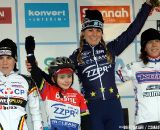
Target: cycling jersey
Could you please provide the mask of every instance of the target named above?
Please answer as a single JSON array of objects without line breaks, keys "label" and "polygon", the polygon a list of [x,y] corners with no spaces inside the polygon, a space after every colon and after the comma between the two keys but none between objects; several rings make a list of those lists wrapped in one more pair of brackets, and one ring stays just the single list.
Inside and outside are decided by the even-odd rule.
[{"label": "cycling jersey", "polygon": [[[51,130],[78,130],[80,126],[80,116],[88,113],[88,108],[87,110],[86,102],[83,96],[76,90],[70,87],[70,88],[66,90],[62,90],[62,89],[53,85],[51,85],[45,81],[44,81],[42,86],[43,86],[41,90],[40,88],[40,94],[44,102],[45,106],[44,106],[46,110],[46,114],[48,118],[48,122],[49,128]],[[62,98],[60,95],[60,91],[63,96]]]},{"label": "cycling jersey", "polygon": [[0,71],[0,130],[28,130],[28,128],[26,122],[27,115],[25,109],[26,103],[30,104],[29,105],[30,111],[32,118],[34,129],[35,130],[41,130],[42,126],[42,122],[41,115],[39,109],[39,100],[36,87],[32,80],[28,77],[23,75],[18,74],[12,71],[8,76],[4,76]]},{"label": "cycling jersey", "polygon": [[121,34],[118,38],[106,44],[107,48],[110,52],[114,61],[110,64],[106,59],[106,48],[101,44],[100,43],[95,46],[90,46],[87,42],[83,44],[83,45],[81,54],[83,61],[82,65],[77,62],[77,56],[79,52],[79,49],[75,50],[71,56],[70,57],[73,61],[76,67],[78,77],[82,84],[83,89],[83,93],[85,97],[85,99],[90,100],[98,100],[96,99],[102,100],[111,99],[115,99],[119,98],[119,96],[117,88],[115,82],[115,57],[121,54],[130,43],[134,40],[135,36],[139,33],[145,22],[147,18],[152,7],[145,3],[140,10],[140,11],[137,16],[133,23],[129,26],[127,30]]},{"label": "cycling jersey", "polygon": [[136,62],[129,64],[124,68],[118,71],[118,73],[122,81],[132,80],[134,85],[135,99],[136,103],[135,108],[135,123],[138,124],[142,123],[160,121],[160,57],[156,59],[151,59],[150,57],[148,64],[146,65],[143,64],[143,62]]},{"label": "cycling jersey", "polygon": [[[65,90],[63,90],[51,81],[51,77],[45,74],[36,64],[34,55],[31,55],[26,58],[29,60],[32,66],[31,75],[34,80],[38,86],[41,97],[44,102],[44,107],[46,111],[47,120],[48,124],[49,130],[78,130],[80,126],[81,120],[81,116],[85,117],[89,114],[88,109],[86,103],[86,101],[82,95],[76,90],[75,90],[71,87]],[[49,83],[45,80],[48,79],[49,81]]]}]

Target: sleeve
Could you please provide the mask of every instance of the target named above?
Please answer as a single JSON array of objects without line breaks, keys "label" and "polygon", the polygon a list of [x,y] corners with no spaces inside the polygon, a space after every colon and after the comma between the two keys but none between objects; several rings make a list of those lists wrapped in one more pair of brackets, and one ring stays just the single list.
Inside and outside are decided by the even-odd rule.
[{"label": "sleeve", "polygon": [[42,123],[42,119],[40,109],[39,98],[37,88],[35,85],[35,83],[31,80],[31,81],[29,85],[30,89],[29,87],[28,96],[28,100],[29,108],[31,115],[31,116],[33,123],[34,130],[42,130],[43,128]]},{"label": "sleeve", "polygon": [[86,101],[82,95],[81,96],[80,108],[81,116],[89,115],[89,111],[87,106]]},{"label": "sleeve", "polygon": [[83,95],[79,94],[81,95],[80,98],[80,105],[81,119],[81,129],[84,130],[91,130],[91,123],[89,111],[87,106],[85,98],[84,99]]},{"label": "sleeve", "polygon": [[73,51],[73,52],[69,57],[73,62],[75,66],[75,73],[78,77],[79,83],[81,83],[81,78],[79,74],[78,76],[78,71],[81,71],[78,69],[79,63],[77,61],[77,56],[79,52],[79,48],[77,48],[77,49]]},{"label": "sleeve", "polygon": [[69,57],[74,63],[75,64],[77,60],[77,57],[78,49],[77,49],[74,51],[73,52]]},{"label": "sleeve", "polygon": [[132,43],[132,42],[136,36],[141,30],[146,20],[147,19],[152,8],[153,7],[147,4],[145,2],[142,6],[142,7],[138,13],[135,19],[130,25],[127,29],[126,31],[125,31],[119,36],[114,40],[108,43],[107,46],[111,52],[112,54],[117,56],[121,54],[130,43]]},{"label": "sleeve", "polygon": [[34,80],[35,81],[38,88],[39,88],[43,85],[40,85],[43,83],[44,79],[48,82],[48,83],[53,84],[53,83],[50,76],[40,69],[37,65],[35,61],[36,61],[35,57],[32,53],[32,55],[27,56],[27,59],[29,63],[31,63],[32,68],[31,69],[31,75]]},{"label": "sleeve", "polygon": [[116,73],[118,76],[121,82],[125,82],[131,80],[133,76],[132,67],[133,63],[129,63],[131,64],[128,64],[124,67],[119,69],[119,70],[116,71]]}]

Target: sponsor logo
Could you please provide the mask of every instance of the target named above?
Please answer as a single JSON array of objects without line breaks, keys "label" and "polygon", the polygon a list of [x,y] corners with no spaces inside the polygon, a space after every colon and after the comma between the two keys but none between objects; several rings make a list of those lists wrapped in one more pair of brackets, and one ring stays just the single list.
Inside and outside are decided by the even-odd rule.
[{"label": "sponsor logo", "polygon": [[130,15],[130,6],[81,6],[80,8],[81,22],[82,22],[85,16],[85,10],[91,9],[90,10],[96,9],[99,10],[102,14],[104,21],[104,23],[129,23],[131,22]]},{"label": "sponsor logo", "polygon": [[26,28],[39,28],[56,27],[69,27],[69,14],[68,3],[25,3],[25,24]]},{"label": "sponsor logo", "polygon": [[6,110],[13,109],[17,109],[17,107],[15,106],[8,106],[0,105],[0,110]]},{"label": "sponsor logo", "polygon": [[78,116],[80,114],[78,109],[68,106],[64,104],[55,104],[51,106],[53,109],[53,113],[54,113],[56,118],[63,119],[71,117],[73,117],[73,118]]},{"label": "sponsor logo", "polygon": [[147,86],[146,90],[160,90],[160,85],[150,85],[148,86]]},{"label": "sponsor logo", "polygon": [[143,93],[143,97],[153,97],[160,96],[160,92],[158,91],[154,91],[150,92],[145,92]]},{"label": "sponsor logo", "polygon": [[143,83],[144,82],[160,82],[160,72],[155,72],[157,71],[151,72],[147,72],[143,71],[145,72],[137,72],[136,74],[136,78],[139,84]]},{"label": "sponsor logo", "polygon": [[44,59],[44,64],[47,66],[51,65],[49,64],[56,58],[50,57],[48,57]]},{"label": "sponsor logo", "polygon": [[21,99],[13,99],[15,98],[11,99],[5,98],[0,98],[0,103],[6,105],[9,103],[10,104],[22,104],[23,102],[23,100]]},{"label": "sponsor logo", "polygon": [[0,55],[12,55],[12,54],[11,50],[0,50]]},{"label": "sponsor logo", "polygon": [[51,57],[48,57],[44,59],[45,69],[47,72],[48,70],[48,68],[50,64],[55,58]]},{"label": "sponsor logo", "polygon": [[0,24],[11,24],[12,23],[12,19],[11,8],[9,7],[2,7],[4,8],[0,7]]},{"label": "sponsor logo", "polygon": [[69,95],[67,96],[63,96],[63,97],[62,99],[59,95],[59,92],[57,92],[56,95],[56,99],[60,100],[64,102],[69,102],[75,104],[76,104],[75,98],[75,94],[74,97],[69,97]]},{"label": "sponsor logo", "polygon": [[65,126],[70,128],[71,127],[74,129],[78,129],[78,127],[79,125],[73,122],[64,121],[58,120],[57,120],[52,119],[51,122],[51,126],[55,127],[55,125],[60,126]]},{"label": "sponsor logo", "polygon": [[88,77],[90,82],[91,81],[99,78],[105,73],[103,72],[108,72],[108,69],[111,68],[111,64],[107,64],[109,65],[105,64],[107,65],[97,68],[96,69],[96,65],[92,65],[87,67],[87,68],[84,69],[82,73],[85,74],[83,73],[87,74],[87,79]]},{"label": "sponsor logo", "polygon": [[9,94],[13,95],[11,94],[21,95],[25,94],[25,91],[22,89],[16,89],[12,90],[11,88],[7,88],[3,89],[5,88],[0,88],[0,94]]}]

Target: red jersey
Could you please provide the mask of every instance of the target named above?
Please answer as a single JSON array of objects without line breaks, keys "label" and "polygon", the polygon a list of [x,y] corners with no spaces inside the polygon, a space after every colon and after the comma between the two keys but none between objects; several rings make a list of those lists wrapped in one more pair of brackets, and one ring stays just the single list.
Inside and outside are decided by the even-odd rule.
[{"label": "red jersey", "polygon": [[[42,98],[43,101],[45,102],[46,112],[48,119],[49,129],[53,129],[57,128],[57,130],[66,130],[64,129],[71,130],[78,130],[80,125],[80,121],[81,115],[88,114],[88,109],[86,103],[86,101],[82,95],[76,90],[71,87],[70,88],[66,90],[62,90],[61,88],[51,85],[45,81],[44,81],[42,85],[40,90],[40,94]],[[64,97],[60,97],[60,91],[63,96]]]}]

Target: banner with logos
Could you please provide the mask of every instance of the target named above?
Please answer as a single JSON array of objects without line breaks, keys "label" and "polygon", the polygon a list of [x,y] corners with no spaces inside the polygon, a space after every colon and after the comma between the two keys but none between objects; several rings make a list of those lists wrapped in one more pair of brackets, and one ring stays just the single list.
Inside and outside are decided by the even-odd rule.
[{"label": "banner with logos", "polygon": [[55,42],[77,42],[76,27],[76,20],[75,7],[75,1],[73,0],[67,1],[69,0],[44,0],[46,1],[40,0],[32,0],[34,1],[29,0],[21,1],[23,0],[18,0],[18,4],[19,6],[18,11],[19,17],[18,19],[20,28],[19,29],[19,34],[20,34],[19,38],[20,42],[24,43],[24,38],[28,35],[32,35],[36,37],[36,41],[42,43],[42,42],[46,43]]},{"label": "banner with logos", "polygon": [[[36,48],[35,53],[37,58],[38,64],[41,68],[47,72],[47,67],[51,60],[57,56],[69,56],[79,45],[79,40],[81,29],[81,24],[85,15],[85,10],[90,9],[98,9],[102,13],[104,20],[104,39],[106,43],[114,39],[127,29],[131,22],[135,19],[136,15],[141,7],[145,0],[137,1],[139,0],[110,0],[106,1],[102,0],[41,0],[6,0],[4,1],[0,0],[0,40],[5,38],[9,38],[16,42],[18,47],[18,65],[20,72],[25,74],[29,74],[26,69],[25,64],[26,55],[24,47],[25,37],[30,35],[34,36],[36,43]],[[138,58],[140,47],[139,45],[140,41],[140,34],[146,29],[151,27],[160,30],[160,23],[159,19],[160,17],[160,7],[156,7],[151,11],[150,15],[147,20],[139,35],[135,38],[133,42],[116,60],[116,69],[117,69],[133,61],[136,61]],[[131,81],[117,86],[121,96],[122,107],[128,109],[129,123],[131,127],[134,125],[134,93]],[[73,86],[78,90],[80,90],[78,80],[76,76],[75,81]],[[30,129],[32,130],[32,124],[28,117]],[[45,121],[45,130],[47,130],[47,125]]]}]

